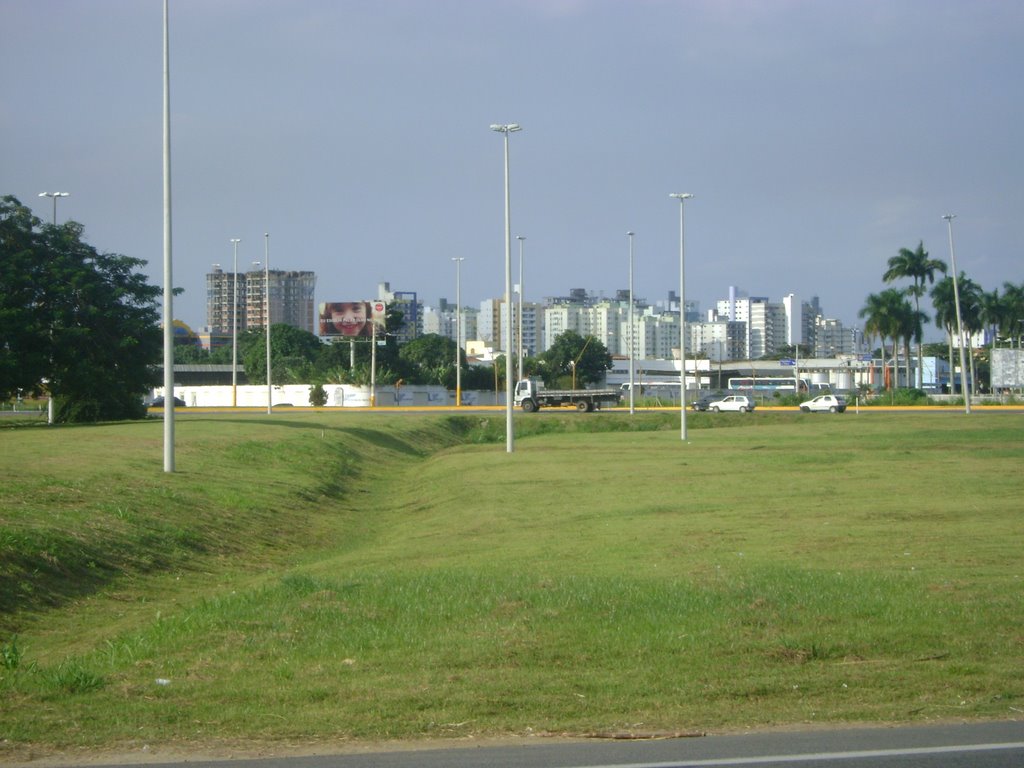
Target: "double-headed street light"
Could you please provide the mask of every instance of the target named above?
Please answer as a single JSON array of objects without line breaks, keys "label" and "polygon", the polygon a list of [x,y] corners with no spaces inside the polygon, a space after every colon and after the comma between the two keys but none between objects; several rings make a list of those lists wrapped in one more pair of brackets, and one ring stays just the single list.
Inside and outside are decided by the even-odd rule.
[{"label": "double-headed street light", "polygon": [[967,383],[968,372],[966,367],[965,350],[965,344],[958,285],[958,279],[953,240],[952,223],[955,214],[947,214],[942,217],[947,223],[948,227],[951,265],[954,294],[955,312],[956,316],[961,376],[961,391],[964,397],[965,407],[965,414],[970,414],[971,410],[969,387]]},{"label": "double-headed street light", "polygon": [[513,404],[514,399],[511,352],[511,338],[513,331],[513,322],[511,296],[511,236],[510,213],[509,162],[509,134],[521,130],[521,126],[515,122],[508,124],[491,124],[490,129],[503,134],[504,144],[504,188],[505,210],[505,288],[506,326],[508,330],[508,343],[506,349],[506,451],[511,454],[514,449]]},{"label": "double-headed street light", "polygon": [[678,199],[680,203],[680,294],[679,299],[680,321],[680,399],[681,421],[681,440],[685,441],[687,437],[686,422],[686,329],[685,314],[685,274],[684,215],[685,201],[694,197],[689,193],[670,193],[670,197]]},{"label": "double-headed street light", "polygon": [[52,222],[55,227],[58,219],[56,217],[57,203],[57,198],[66,197],[71,194],[67,192],[44,192],[46,191],[39,193],[38,197],[44,197],[51,198],[53,202],[53,215]]}]

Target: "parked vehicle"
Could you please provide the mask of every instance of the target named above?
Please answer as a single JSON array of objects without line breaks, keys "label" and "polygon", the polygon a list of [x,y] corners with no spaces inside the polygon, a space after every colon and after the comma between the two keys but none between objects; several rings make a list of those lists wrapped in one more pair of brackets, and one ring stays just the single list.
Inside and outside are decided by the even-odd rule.
[{"label": "parked vehicle", "polygon": [[528,413],[536,411],[543,407],[552,407],[571,406],[582,412],[595,410],[605,406],[619,405],[622,394],[620,389],[544,390],[534,379],[525,379],[518,382],[515,390],[514,403]]},{"label": "parked vehicle", "polygon": [[755,410],[755,403],[751,398],[744,395],[730,395],[723,398],[713,401],[708,404],[708,410],[716,413],[720,411],[733,411],[743,413]]},{"label": "parked vehicle", "polygon": [[841,413],[845,411],[847,406],[845,399],[839,396],[832,394],[823,394],[799,405],[801,412],[822,412]]},{"label": "parked vehicle", "polygon": [[[157,396],[148,407],[159,408],[164,407],[165,401],[164,396]],[[173,399],[173,403],[175,407],[186,407],[185,401],[175,396]]]}]

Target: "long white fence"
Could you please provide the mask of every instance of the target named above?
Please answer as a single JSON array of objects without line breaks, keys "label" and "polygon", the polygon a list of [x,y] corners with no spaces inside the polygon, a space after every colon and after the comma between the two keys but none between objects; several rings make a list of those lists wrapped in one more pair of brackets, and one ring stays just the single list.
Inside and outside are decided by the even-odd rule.
[{"label": "long white fence", "polygon": [[[187,407],[267,407],[267,387],[263,385],[241,385],[237,387],[221,386],[174,386],[174,395],[184,401]],[[442,406],[455,405],[455,391],[434,385],[411,385],[402,387],[380,386],[376,388],[376,407],[411,406]],[[370,407],[370,386],[330,384],[323,387],[327,396],[326,407]],[[311,407],[310,400],[311,385],[281,385],[272,387],[272,406]],[[492,405],[504,403],[504,393],[499,393],[496,401],[494,392],[463,390],[462,405]],[[164,396],[164,387],[153,389],[153,397]]]}]

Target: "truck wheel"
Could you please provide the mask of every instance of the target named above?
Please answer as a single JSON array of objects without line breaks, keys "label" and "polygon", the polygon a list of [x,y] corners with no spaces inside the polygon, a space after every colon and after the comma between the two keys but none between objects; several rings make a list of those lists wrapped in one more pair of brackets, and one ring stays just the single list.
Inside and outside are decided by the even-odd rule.
[{"label": "truck wheel", "polygon": [[537,410],[536,403],[531,399],[527,398],[522,401],[521,407],[524,412],[531,413]]},{"label": "truck wheel", "polygon": [[581,412],[585,412],[589,410],[588,402],[581,400],[576,403],[576,409]]}]

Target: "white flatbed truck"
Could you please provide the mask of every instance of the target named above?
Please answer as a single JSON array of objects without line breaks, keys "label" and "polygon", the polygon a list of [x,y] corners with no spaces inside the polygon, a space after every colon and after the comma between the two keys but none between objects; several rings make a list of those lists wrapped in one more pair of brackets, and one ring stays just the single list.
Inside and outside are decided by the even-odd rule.
[{"label": "white flatbed truck", "polygon": [[542,407],[573,407],[582,412],[593,411],[605,406],[616,406],[621,402],[621,389],[544,390],[534,379],[525,379],[518,382],[515,390],[514,403],[528,413],[537,411]]}]

